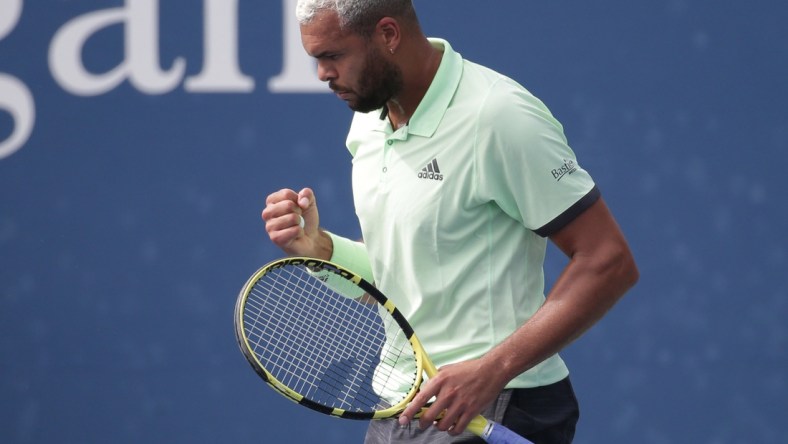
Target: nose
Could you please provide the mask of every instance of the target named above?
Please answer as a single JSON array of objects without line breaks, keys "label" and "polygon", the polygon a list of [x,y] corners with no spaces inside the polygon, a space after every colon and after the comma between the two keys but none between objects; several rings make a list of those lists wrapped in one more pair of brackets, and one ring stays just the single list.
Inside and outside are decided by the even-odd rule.
[{"label": "nose", "polygon": [[317,67],[317,74],[320,81],[327,82],[336,79],[337,75],[336,71],[332,65],[326,61],[318,60]]}]

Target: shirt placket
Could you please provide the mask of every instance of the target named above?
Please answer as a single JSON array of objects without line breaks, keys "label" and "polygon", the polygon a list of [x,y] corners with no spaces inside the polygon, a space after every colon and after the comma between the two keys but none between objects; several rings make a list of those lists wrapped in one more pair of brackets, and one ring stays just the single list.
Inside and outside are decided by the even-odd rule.
[{"label": "shirt placket", "polygon": [[392,169],[396,167],[396,158],[393,154],[397,146],[407,139],[407,126],[393,133],[387,134],[383,142],[383,153],[379,179],[380,189],[382,193],[387,193],[392,182],[392,175],[395,171]]}]

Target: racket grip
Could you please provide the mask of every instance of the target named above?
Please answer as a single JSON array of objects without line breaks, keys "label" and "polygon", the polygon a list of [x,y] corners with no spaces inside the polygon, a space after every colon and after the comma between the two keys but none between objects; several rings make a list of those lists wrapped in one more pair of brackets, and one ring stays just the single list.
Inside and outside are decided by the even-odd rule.
[{"label": "racket grip", "polygon": [[500,424],[488,420],[488,424],[481,436],[487,443],[492,444],[533,444],[533,443]]}]

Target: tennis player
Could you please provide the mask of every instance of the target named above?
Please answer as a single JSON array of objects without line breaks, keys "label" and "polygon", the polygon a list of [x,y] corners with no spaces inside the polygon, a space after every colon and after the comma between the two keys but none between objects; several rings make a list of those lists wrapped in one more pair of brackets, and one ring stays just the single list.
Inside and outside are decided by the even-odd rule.
[{"label": "tennis player", "polygon": [[[296,11],[306,52],[317,60],[318,76],[355,112],[346,142],[353,159],[352,182],[355,206],[364,240],[363,245],[320,228],[316,196],[312,189],[284,189],[269,195],[262,215],[270,239],[286,253],[328,259],[364,275],[392,299],[412,325],[440,370],[397,420],[371,421],[365,443],[469,443],[481,440],[464,431],[470,419],[480,412],[536,443],[570,443],[580,413],[566,366],[557,353],[599,320],[638,279],[638,272],[627,242],[588,172],[582,168],[568,144],[561,125],[543,103],[512,79],[464,59],[447,41],[424,36],[411,0],[299,0]],[[545,297],[543,268],[547,238],[569,257],[568,264]],[[434,397],[431,407],[417,420],[413,416]]]}]

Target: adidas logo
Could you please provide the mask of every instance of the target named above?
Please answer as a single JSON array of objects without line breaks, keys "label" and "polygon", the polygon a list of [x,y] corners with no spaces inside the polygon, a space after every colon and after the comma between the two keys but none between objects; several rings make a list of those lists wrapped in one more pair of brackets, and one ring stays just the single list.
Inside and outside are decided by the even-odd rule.
[{"label": "adidas logo", "polygon": [[433,159],[431,162],[418,173],[418,178],[424,179],[443,181],[443,176],[440,171],[437,161],[437,159]]}]

